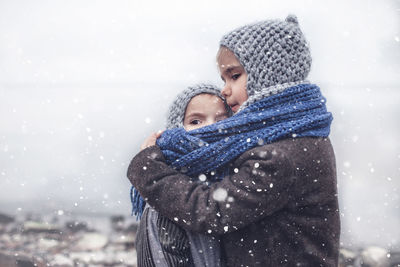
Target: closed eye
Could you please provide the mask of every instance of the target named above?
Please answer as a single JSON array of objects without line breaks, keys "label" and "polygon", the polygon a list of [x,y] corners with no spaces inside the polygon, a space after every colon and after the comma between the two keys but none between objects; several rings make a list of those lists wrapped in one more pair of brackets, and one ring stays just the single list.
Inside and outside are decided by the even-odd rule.
[{"label": "closed eye", "polygon": [[221,115],[223,116],[218,116],[220,117],[216,118],[216,122],[218,122],[226,119],[229,117],[226,115]]}]

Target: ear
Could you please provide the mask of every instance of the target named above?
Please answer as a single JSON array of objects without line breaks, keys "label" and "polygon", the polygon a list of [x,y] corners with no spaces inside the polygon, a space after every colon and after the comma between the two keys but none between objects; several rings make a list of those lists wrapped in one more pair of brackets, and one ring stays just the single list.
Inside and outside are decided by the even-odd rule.
[{"label": "ear", "polygon": [[293,15],[294,14],[289,14],[285,20],[286,22],[291,23],[298,25],[299,24],[298,21],[297,16]]}]

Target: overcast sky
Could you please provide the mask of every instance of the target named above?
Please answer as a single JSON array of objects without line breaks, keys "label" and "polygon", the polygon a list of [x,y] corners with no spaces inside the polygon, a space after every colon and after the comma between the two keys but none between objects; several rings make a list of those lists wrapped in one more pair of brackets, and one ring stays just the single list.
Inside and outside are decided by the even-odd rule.
[{"label": "overcast sky", "polygon": [[389,83],[395,81],[400,70],[399,40],[400,36],[399,1],[364,1],[249,1],[245,3],[241,1],[135,1],[76,0],[54,1],[14,1],[0,0],[0,81],[7,83],[42,82],[46,83],[73,82],[81,83],[122,82],[182,82],[209,79],[218,79],[213,64],[219,40],[223,33],[243,24],[270,18],[283,18],[290,13],[298,15],[301,26],[311,45],[314,63],[311,76],[323,81],[382,82]]},{"label": "overcast sky", "polygon": [[297,15],[302,29],[311,46],[313,64],[309,79],[320,85],[328,100],[328,105],[334,116],[331,136],[336,153],[343,228],[343,235],[348,243],[380,243],[386,246],[399,246],[400,238],[400,150],[398,117],[400,113],[400,0],[375,1],[367,0],[341,1],[142,1],[102,0],[28,1],[0,0],[0,189],[0,211],[15,213],[26,211],[58,210],[100,213],[130,213],[129,184],[125,176],[127,166],[143,140],[150,132],[163,127],[165,111],[176,93],[193,83],[207,81],[222,85],[215,64],[219,40],[224,33],[244,24],[271,18],[284,19],[290,12]]}]

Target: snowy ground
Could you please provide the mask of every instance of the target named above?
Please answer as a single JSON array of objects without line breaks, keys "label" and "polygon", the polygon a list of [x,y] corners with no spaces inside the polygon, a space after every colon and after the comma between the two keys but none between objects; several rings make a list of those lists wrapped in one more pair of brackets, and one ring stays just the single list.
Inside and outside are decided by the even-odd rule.
[{"label": "snowy ground", "polygon": [[23,216],[11,217],[0,214],[0,266],[35,266],[78,266],[136,266],[136,253],[134,247],[135,232],[137,224],[131,222],[122,216],[89,216],[66,214],[54,214],[44,215],[27,214]]},{"label": "snowy ground", "polygon": [[[136,253],[134,245],[135,233],[138,224],[132,217],[116,216],[93,216],[57,212],[45,215],[31,214],[20,215],[13,217],[0,213],[0,266],[16,267],[21,266],[50,266],[57,267],[80,266],[125,266],[136,267]],[[341,267],[362,267],[371,266],[394,267],[400,266],[400,250],[390,250],[377,246],[341,247],[339,261]]]}]

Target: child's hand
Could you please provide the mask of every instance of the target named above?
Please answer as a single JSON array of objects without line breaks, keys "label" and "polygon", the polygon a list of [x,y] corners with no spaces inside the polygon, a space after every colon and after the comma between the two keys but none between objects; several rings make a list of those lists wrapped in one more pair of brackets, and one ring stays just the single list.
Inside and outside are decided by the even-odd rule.
[{"label": "child's hand", "polygon": [[148,137],[147,137],[143,143],[140,148],[140,150],[142,150],[148,147],[156,145],[156,140],[160,137],[163,132],[164,131],[159,130],[158,132],[154,133],[153,133]]}]

